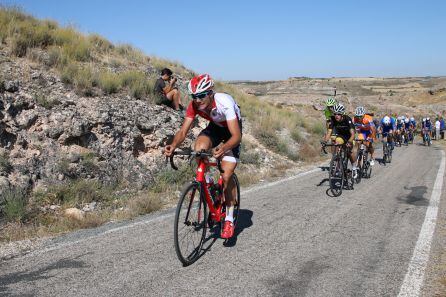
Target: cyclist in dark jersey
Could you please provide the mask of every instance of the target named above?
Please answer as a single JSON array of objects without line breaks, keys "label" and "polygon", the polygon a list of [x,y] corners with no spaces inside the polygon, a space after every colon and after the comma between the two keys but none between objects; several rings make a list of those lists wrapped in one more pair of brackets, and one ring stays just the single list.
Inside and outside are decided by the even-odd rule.
[{"label": "cyclist in dark jersey", "polygon": [[357,178],[357,168],[355,162],[355,155],[353,151],[353,142],[355,134],[355,127],[352,120],[349,116],[345,115],[345,107],[341,103],[337,103],[333,109],[333,116],[331,116],[327,132],[325,136],[325,140],[327,143],[330,139],[337,144],[345,144],[348,148],[348,153],[352,166],[353,174],[353,178]]}]

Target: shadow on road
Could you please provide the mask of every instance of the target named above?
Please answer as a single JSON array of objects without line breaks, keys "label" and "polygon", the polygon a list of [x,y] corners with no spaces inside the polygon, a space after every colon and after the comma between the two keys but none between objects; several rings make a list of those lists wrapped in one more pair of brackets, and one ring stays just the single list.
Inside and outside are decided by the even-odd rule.
[{"label": "shadow on road", "polygon": [[244,209],[240,209],[239,214],[239,216],[234,235],[233,237],[224,242],[224,246],[227,247],[231,247],[235,246],[237,241],[238,235],[242,233],[244,229],[251,227],[253,224],[252,220],[253,212],[250,210]]},{"label": "shadow on road", "polygon": [[324,183],[329,182],[329,178],[325,178],[323,179],[322,179],[320,183],[317,184],[317,186],[322,186]]},{"label": "shadow on road", "polygon": [[375,162],[376,160],[380,165],[385,166],[386,166],[386,163],[385,163],[383,158],[375,158]]},{"label": "shadow on road", "polygon": [[[231,247],[235,246],[239,235],[247,228],[251,227],[253,224],[252,220],[253,212],[250,210],[244,209],[240,209],[235,231],[233,237],[229,239],[224,241],[223,245],[226,247]],[[207,252],[211,249],[214,243],[220,238],[220,234],[221,230],[220,228],[220,224],[215,224],[210,230],[209,234],[205,240],[203,244],[202,251],[199,257],[200,258]]]},{"label": "shadow on road", "polygon": [[427,200],[424,196],[427,192],[427,187],[425,186],[416,186],[414,187],[404,187],[405,190],[411,190],[411,191],[408,195],[404,196],[396,197],[398,198],[396,199],[402,203],[404,203],[416,206],[427,206],[429,203],[428,198]]},{"label": "shadow on road", "polygon": [[57,271],[61,269],[76,269],[90,267],[84,263],[86,262],[78,259],[92,253],[86,253],[71,259],[67,258],[61,259],[53,263],[30,272],[26,271],[13,273],[0,277],[0,296],[18,296],[8,293],[8,285],[25,282],[32,282],[37,281],[43,279],[48,279],[53,277],[57,275]]}]

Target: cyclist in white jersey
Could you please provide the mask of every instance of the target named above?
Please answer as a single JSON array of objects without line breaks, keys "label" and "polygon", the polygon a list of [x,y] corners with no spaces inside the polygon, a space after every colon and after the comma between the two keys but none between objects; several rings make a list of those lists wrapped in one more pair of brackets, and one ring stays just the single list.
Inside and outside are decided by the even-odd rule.
[{"label": "cyclist in white jersey", "polygon": [[192,126],[195,117],[198,115],[210,121],[207,127],[201,131],[195,143],[195,151],[207,150],[214,148],[214,157],[222,159],[221,166],[224,172],[222,176],[224,180],[224,192],[227,210],[226,214],[225,223],[220,237],[227,239],[232,237],[234,233],[233,214],[234,206],[235,185],[233,181],[232,176],[239,160],[240,148],[242,133],[241,116],[239,107],[230,95],[223,93],[215,93],[213,90],[214,83],[211,77],[207,74],[203,74],[195,77],[189,82],[188,87],[192,99],[186,111],[186,115],[181,128],[175,135],[171,144],[165,147],[165,156],[171,156],[175,149],[183,142]]}]

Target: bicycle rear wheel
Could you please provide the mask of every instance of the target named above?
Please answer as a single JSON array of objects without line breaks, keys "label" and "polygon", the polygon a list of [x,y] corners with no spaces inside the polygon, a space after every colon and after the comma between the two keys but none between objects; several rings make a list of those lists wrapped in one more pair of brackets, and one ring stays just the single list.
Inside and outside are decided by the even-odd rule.
[{"label": "bicycle rear wheel", "polygon": [[175,218],[174,229],[174,238],[175,248],[178,259],[182,262],[185,267],[193,263],[199,258],[202,246],[206,235],[207,221],[207,205],[204,200],[204,195],[203,188],[199,182],[193,182],[185,187],[178,202]]},{"label": "bicycle rear wheel", "polygon": [[341,195],[344,184],[344,170],[341,158],[338,154],[334,154],[330,163],[329,179],[330,189],[331,193],[336,197]]},{"label": "bicycle rear wheel", "polygon": [[358,185],[361,181],[362,175],[363,175],[364,165],[365,165],[363,159],[363,153],[360,151],[358,154],[357,158],[357,162],[356,163],[358,164],[357,171],[357,176],[354,180],[354,183],[355,181]]},{"label": "bicycle rear wheel", "polygon": [[390,163],[391,163],[392,159],[392,149],[388,147],[388,151],[387,162]]}]

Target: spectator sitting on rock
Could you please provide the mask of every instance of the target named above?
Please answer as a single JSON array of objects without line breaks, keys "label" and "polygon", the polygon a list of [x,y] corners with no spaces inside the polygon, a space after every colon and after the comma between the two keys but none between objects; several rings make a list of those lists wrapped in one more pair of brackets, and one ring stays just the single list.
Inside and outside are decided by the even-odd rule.
[{"label": "spectator sitting on rock", "polygon": [[181,98],[180,93],[178,89],[175,85],[177,80],[177,78],[173,76],[172,70],[165,68],[161,71],[161,76],[155,83],[154,89],[154,93],[161,98],[159,104],[163,104],[168,106],[176,110],[183,110],[183,106],[181,103]]}]

